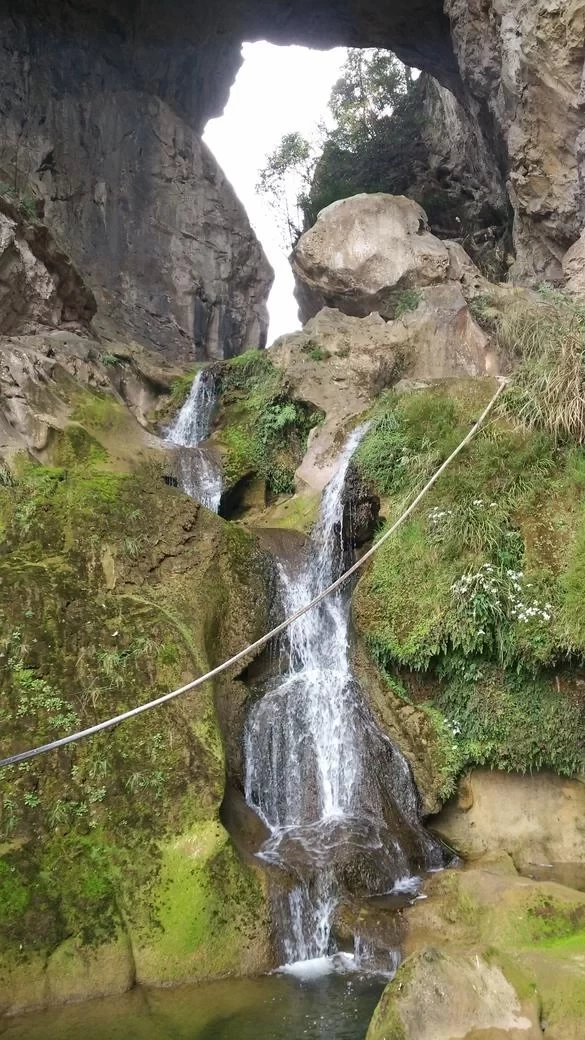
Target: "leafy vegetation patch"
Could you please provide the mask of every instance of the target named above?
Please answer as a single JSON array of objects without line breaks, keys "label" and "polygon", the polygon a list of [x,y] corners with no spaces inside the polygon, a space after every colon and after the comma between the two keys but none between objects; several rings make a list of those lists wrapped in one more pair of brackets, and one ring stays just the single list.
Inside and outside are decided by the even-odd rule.
[{"label": "leafy vegetation patch", "polygon": [[[442,477],[419,510],[380,550],[357,589],[355,600],[355,617],[381,670],[391,677],[398,669],[429,676],[433,703],[449,730],[437,721],[437,740],[448,753],[443,755],[446,788],[461,769],[474,763],[521,771],[548,767],[570,776],[585,768],[583,716],[585,701],[574,672],[585,662],[585,609],[582,592],[585,569],[585,451],[574,441],[560,442],[553,432],[526,429],[499,414]],[[461,440],[493,392],[490,380],[439,386],[399,397],[390,394],[380,401],[356,458],[361,473],[380,491],[389,522]]]},{"label": "leafy vegetation patch", "polygon": [[266,352],[248,351],[221,366],[218,375],[218,388],[220,395],[219,442],[223,450],[224,481],[227,486],[236,484],[241,478],[255,474],[265,480],[268,492],[274,494],[294,492],[294,472],[302,459],[310,430],[323,419],[322,413],[306,403],[292,398],[281,373],[273,364]]}]

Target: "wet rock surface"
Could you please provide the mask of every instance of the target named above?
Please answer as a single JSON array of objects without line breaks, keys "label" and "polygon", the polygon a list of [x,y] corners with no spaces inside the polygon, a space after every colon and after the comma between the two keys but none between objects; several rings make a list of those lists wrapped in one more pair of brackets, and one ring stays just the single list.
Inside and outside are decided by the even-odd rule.
[{"label": "wet rock surface", "polygon": [[342,531],[342,535],[344,546],[354,549],[363,545],[373,537],[378,521],[380,509],[380,498],[370,486],[363,480],[355,466],[349,466],[344,489],[344,505]]},{"label": "wet rock surface", "polygon": [[404,964],[388,987],[370,1025],[368,1040],[399,1037],[453,1040],[457,1037],[475,1038],[477,1030],[486,1030],[485,1036],[518,1038],[549,1036],[556,1040],[578,1040],[582,1031],[583,949],[585,938],[585,898],[583,894],[558,884],[533,881],[518,877],[508,856],[487,857],[471,869],[440,874],[425,882],[424,892],[428,897],[402,912]]}]

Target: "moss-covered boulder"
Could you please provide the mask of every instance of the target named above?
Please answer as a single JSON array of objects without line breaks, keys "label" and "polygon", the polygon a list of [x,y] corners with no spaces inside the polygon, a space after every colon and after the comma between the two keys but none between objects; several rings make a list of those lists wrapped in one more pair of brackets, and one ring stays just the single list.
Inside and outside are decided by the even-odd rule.
[{"label": "moss-covered boulder", "polygon": [[462,952],[445,953],[435,947],[428,947],[411,958],[400,969],[393,984],[386,990],[375,1012],[367,1034],[367,1040],[478,1040],[538,1040],[542,1035],[539,1022],[537,1001],[533,993],[523,993],[510,983],[499,966],[483,957]]},{"label": "moss-covered boulder", "polygon": [[426,898],[402,913],[405,961],[384,994],[371,1025],[367,1040],[473,1040],[477,1037],[538,1037],[544,1033],[553,1040],[578,1040],[582,1034],[585,987],[585,895],[560,885],[518,877],[510,859],[490,857],[473,869],[436,875],[425,884]]},{"label": "moss-covered boulder", "polygon": [[[108,732],[2,771],[0,799],[0,1007],[10,1010],[126,989],[135,979],[155,984],[243,972],[271,966],[266,906],[259,877],[238,859],[217,819],[224,788],[223,746],[215,711],[217,702],[236,694],[238,681],[230,674]],[[164,484],[157,458],[123,473],[92,433],[87,413],[59,441],[61,467],[43,467],[25,460],[5,472],[0,490],[0,706],[4,753],[22,750],[82,728],[173,689],[237,651],[265,631],[270,598],[270,566],[254,540]]]}]

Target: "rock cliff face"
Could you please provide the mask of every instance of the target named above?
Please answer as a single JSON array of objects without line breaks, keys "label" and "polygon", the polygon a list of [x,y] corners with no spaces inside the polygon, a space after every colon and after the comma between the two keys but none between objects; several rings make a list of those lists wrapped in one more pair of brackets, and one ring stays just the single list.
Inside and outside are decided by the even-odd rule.
[{"label": "rock cliff face", "polygon": [[[338,44],[390,47],[407,61],[430,73],[455,94],[476,133],[483,181],[505,189],[514,212],[515,279],[562,279],[561,257],[580,234],[584,221],[585,116],[582,103],[582,77],[585,54],[585,0],[445,0],[397,0],[381,8],[367,0],[321,0],[316,4],[248,1],[239,5],[223,0],[207,13],[182,0],[150,0],[142,5],[54,1],[50,6],[11,0],[5,4],[1,30],[2,54],[0,167],[11,184],[33,183],[45,201],[47,217],[62,234],[74,260],[90,274],[103,311],[126,330],[172,355],[226,356],[263,343],[266,325],[264,306],[271,274],[232,191],[198,138],[205,121],[221,109],[238,65],[240,40],[264,37],[279,43]],[[441,118],[450,130],[462,121],[443,103]]]},{"label": "rock cliff face", "polygon": [[560,261],[564,252],[578,236],[585,219],[583,188],[584,168],[582,150],[585,121],[579,96],[585,55],[585,3],[581,0],[492,0],[486,1],[446,0],[445,9],[450,19],[453,44],[468,100],[505,172],[509,197],[515,213],[514,238],[517,259],[512,275],[519,280],[538,276],[552,279],[561,278]]},{"label": "rock cliff face", "polygon": [[[103,331],[138,339],[174,357],[197,359],[229,357],[247,348],[265,345],[267,322],[265,302],[273,276],[242,207],[208,149],[200,142],[199,131],[213,110],[209,98],[220,106],[237,64],[237,52],[225,60],[220,41],[193,62],[187,40],[181,49],[140,43],[140,30],[122,17],[66,14],[57,4],[46,17],[26,19],[26,6],[12,18],[5,12],[1,22],[2,78],[0,97],[3,131],[0,143],[0,178],[19,192],[34,190],[42,197],[46,222],[58,231],[72,257],[90,281],[98,299]],[[221,92],[217,92],[215,63],[225,77]]]}]

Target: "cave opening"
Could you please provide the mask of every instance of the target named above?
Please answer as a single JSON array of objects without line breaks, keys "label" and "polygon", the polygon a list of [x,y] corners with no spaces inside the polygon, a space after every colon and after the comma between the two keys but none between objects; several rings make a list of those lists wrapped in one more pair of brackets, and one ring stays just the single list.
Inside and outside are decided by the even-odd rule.
[{"label": "cave opening", "polygon": [[459,241],[488,278],[505,279],[510,246],[510,211],[498,178],[479,174],[484,159],[482,138],[449,86],[405,63],[389,49],[335,47],[327,50],[262,41],[242,44],[242,61],[222,114],[208,121],[203,138],[230,182],[273,269],[275,278],[268,300],[269,325],[266,345],[300,327],[289,256],[301,233],[313,225],[319,212],[331,203],[357,194],[381,192],[413,198],[425,210],[431,232],[440,238]]},{"label": "cave opening", "polygon": [[[288,256],[293,243],[281,215],[258,188],[260,172],[286,135],[298,133],[316,148],[319,135],[330,116],[328,103],[331,91],[340,74],[347,52],[346,48],[319,50],[297,45],[283,46],[261,41],[242,45],[243,63],[232,86],[228,101],[222,114],[208,122],[203,137],[235,190],[274,271],[275,279],[268,301],[269,327],[267,343],[271,344],[280,335],[294,331],[300,327],[296,301],[293,295],[294,284]],[[287,178],[287,205],[294,210],[296,195],[300,189],[299,178],[292,172]]]}]

